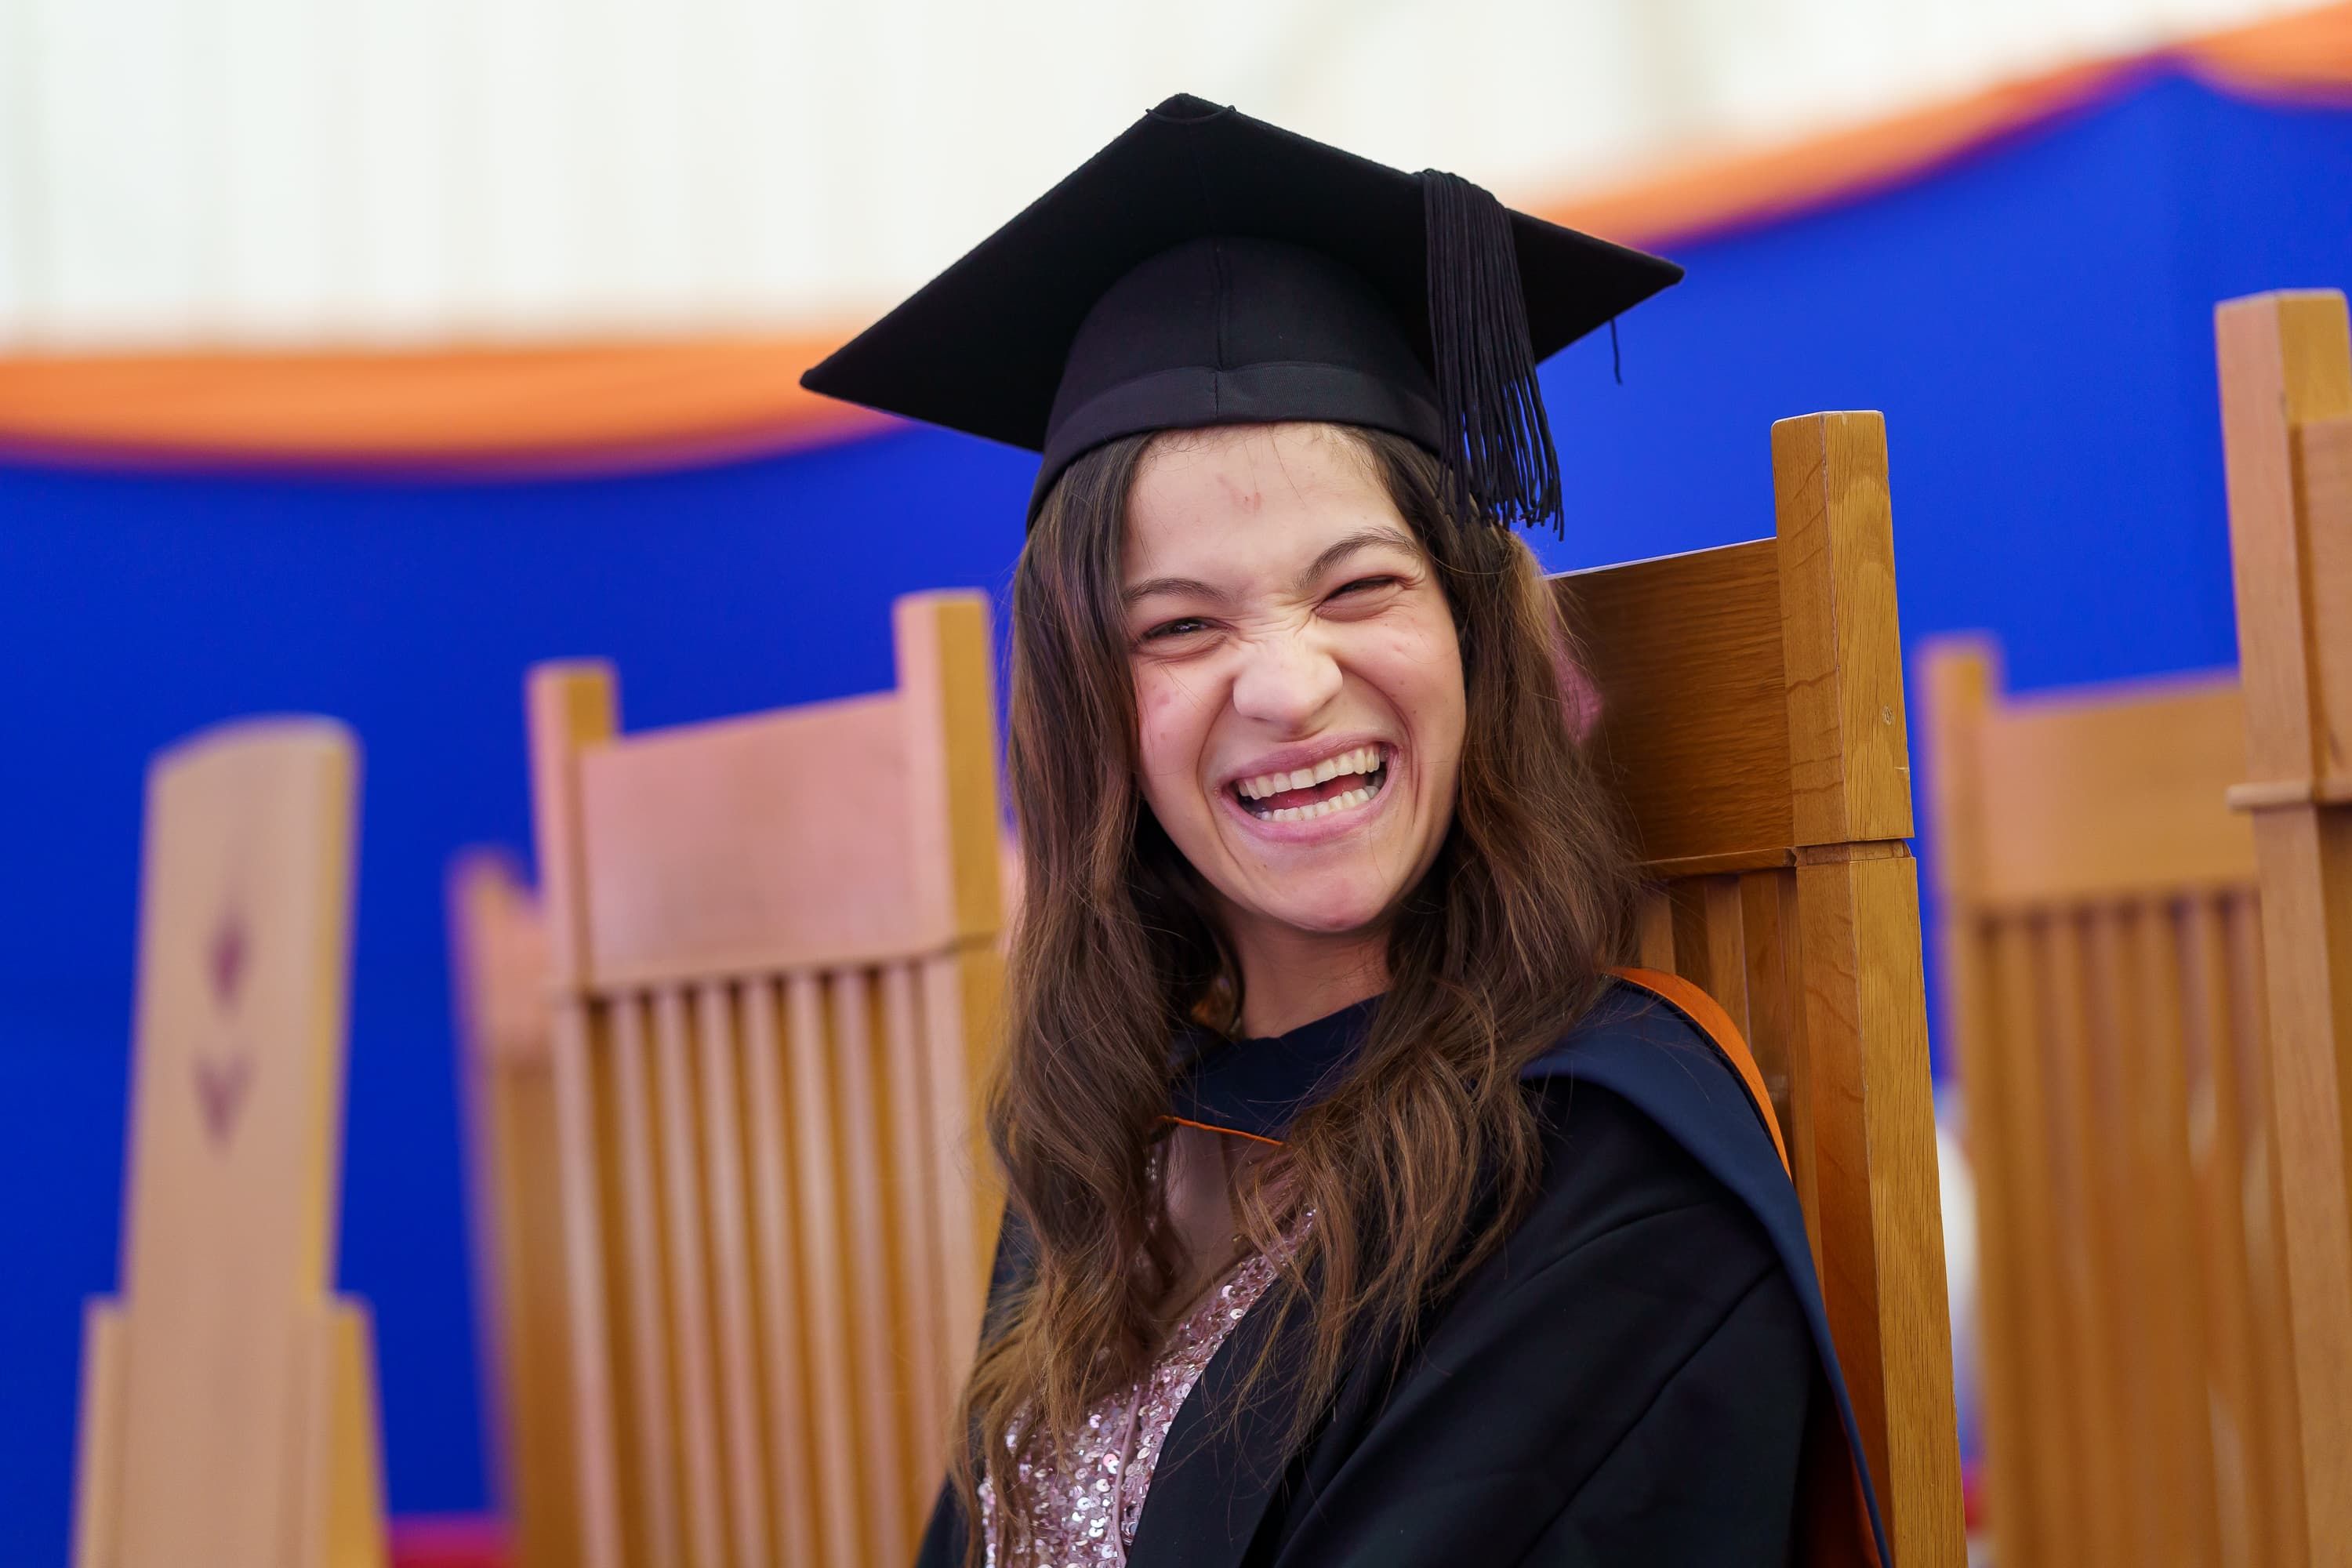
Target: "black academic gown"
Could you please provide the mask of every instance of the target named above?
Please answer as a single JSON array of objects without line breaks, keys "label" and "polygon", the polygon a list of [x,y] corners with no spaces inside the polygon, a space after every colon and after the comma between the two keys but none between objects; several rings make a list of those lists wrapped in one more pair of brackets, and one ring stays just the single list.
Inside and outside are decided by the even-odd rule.
[{"label": "black academic gown", "polygon": [[[1824,1447],[1858,1453],[1793,1193],[1753,1101],[1719,1051],[1676,1007],[1624,983],[1526,1074],[1546,1132],[1540,1195],[1506,1242],[1431,1312],[1403,1364],[1369,1352],[1344,1380],[1320,1428],[1301,1454],[1281,1453],[1292,1410],[1276,1399],[1235,1409],[1234,1386],[1276,1327],[1272,1310],[1252,1312],[1205,1371],[1170,1431],[1134,1538],[1129,1568],[1583,1568],[1584,1564],[1773,1565],[1800,1561],[1800,1491],[1818,1489]],[[1275,1137],[1360,1040],[1369,1003],[1282,1037],[1215,1050],[1180,1085],[1174,1114],[1208,1126]],[[919,1568],[958,1568],[965,1522],[945,1494],[918,1559]],[[1867,1544],[1886,1557],[1864,1479]],[[1000,1277],[1018,1272],[1019,1238],[1011,1237]],[[1276,1363],[1295,1359],[1296,1329]]]}]

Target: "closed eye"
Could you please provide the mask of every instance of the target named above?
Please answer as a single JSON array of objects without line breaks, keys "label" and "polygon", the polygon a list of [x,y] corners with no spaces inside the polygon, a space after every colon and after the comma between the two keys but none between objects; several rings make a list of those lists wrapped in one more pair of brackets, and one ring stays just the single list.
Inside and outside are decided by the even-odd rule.
[{"label": "closed eye", "polygon": [[1143,633],[1141,640],[1147,642],[1186,636],[1207,628],[1209,623],[1201,617],[1181,617],[1156,626]]},{"label": "closed eye", "polygon": [[1376,590],[1399,586],[1402,580],[1396,576],[1383,574],[1355,579],[1335,589],[1328,597],[1334,598]]}]

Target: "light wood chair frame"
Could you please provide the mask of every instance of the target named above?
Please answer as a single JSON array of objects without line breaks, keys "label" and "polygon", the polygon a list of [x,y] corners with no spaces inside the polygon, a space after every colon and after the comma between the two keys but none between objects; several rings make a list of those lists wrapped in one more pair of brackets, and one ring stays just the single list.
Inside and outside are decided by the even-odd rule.
[{"label": "light wood chair frame", "polygon": [[1770,437],[1777,529],[1772,539],[1560,576],[1554,581],[1599,692],[1600,741],[1631,815],[1648,889],[1639,910],[1639,963],[1695,981],[1722,1004],[1754,1048],[1782,1121],[1829,1313],[1896,1561],[1907,1568],[1958,1568],[1964,1549],[1915,866],[1907,843],[1913,828],[1884,426],[1875,413],[1825,413],[1776,423]]},{"label": "light wood chair frame", "polygon": [[[946,1455],[950,1398],[976,1332],[995,1216],[970,1139],[1001,985],[992,662],[983,595],[946,592],[900,599],[894,613],[899,684],[893,692],[677,729],[621,734],[612,670],[593,662],[535,668],[528,689],[534,815],[548,956],[583,1564],[790,1563],[846,1568],[908,1560]],[[883,1111],[925,1132],[878,1133]]]},{"label": "light wood chair frame", "polygon": [[2341,291],[2274,292],[2225,302],[2217,309],[2216,330],[2249,775],[2229,801],[2251,816],[2261,883],[2271,1043],[2273,1128],[2286,1202],[2283,1217],[2294,1376],[2299,1394],[2308,1562],[2340,1563],[2352,1540],[2352,345]]}]

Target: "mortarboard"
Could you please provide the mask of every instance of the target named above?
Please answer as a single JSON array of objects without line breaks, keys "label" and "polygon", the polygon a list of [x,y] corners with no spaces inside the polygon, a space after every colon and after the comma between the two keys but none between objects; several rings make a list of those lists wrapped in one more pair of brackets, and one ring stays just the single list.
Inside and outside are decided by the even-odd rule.
[{"label": "mortarboard", "polygon": [[1559,471],[1534,374],[1535,363],[1680,279],[1675,265],[1509,209],[1467,180],[1432,170],[1411,175],[1185,94],[1170,98],[914,295],[802,377],[809,390],[1041,452],[1030,517],[1070,461],[1111,438],[1154,430],[1297,419],[1370,426],[1415,440],[1444,459],[1463,500],[1495,521],[1559,521]]}]

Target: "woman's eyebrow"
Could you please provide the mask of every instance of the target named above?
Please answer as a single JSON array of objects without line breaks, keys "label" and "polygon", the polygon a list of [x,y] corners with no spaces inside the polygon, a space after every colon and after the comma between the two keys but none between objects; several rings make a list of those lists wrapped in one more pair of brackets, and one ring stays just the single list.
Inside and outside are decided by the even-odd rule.
[{"label": "woman's eyebrow", "polygon": [[1402,531],[1387,526],[1374,526],[1347,535],[1326,549],[1297,576],[1296,590],[1303,593],[1314,581],[1359,551],[1378,546],[1394,546],[1418,556],[1421,552],[1418,544]]},{"label": "woman's eyebrow", "polygon": [[1206,599],[1222,605],[1230,597],[1224,592],[1199,580],[1177,577],[1158,577],[1129,585],[1122,591],[1122,603],[1130,606],[1145,598],[1163,595],[1172,595]]}]

